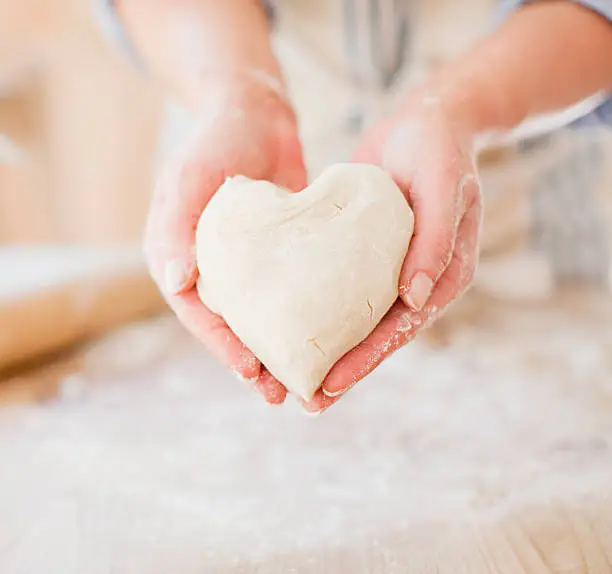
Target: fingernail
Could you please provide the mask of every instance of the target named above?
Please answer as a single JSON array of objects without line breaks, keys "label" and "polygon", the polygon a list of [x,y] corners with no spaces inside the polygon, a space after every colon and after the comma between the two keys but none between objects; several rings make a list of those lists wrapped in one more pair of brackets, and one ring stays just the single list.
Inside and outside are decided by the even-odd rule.
[{"label": "fingernail", "polygon": [[333,398],[343,395],[348,389],[346,388],[336,391],[329,391],[324,387],[322,387],[322,391],[324,395],[328,397]]},{"label": "fingernail", "polygon": [[178,259],[175,259],[168,262],[165,267],[165,286],[167,293],[175,295],[181,292],[185,287],[190,275],[189,270],[182,261]]},{"label": "fingernail", "polygon": [[423,323],[423,319],[422,318],[417,316],[418,317],[413,317],[412,322],[413,326],[416,328],[421,327]]},{"label": "fingernail", "polygon": [[232,374],[242,383],[246,384],[249,388],[253,388],[254,390],[255,384],[258,380],[258,377],[248,378],[246,377],[241,373],[237,371],[232,371]]},{"label": "fingernail", "polygon": [[307,403],[302,400],[297,399],[297,403],[300,408],[299,410],[305,415],[315,417],[321,415],[325,411],[327,407],[319,405],[313,402],[309,402]]},{"label": "fingernail", "polygon": [[269,405],[273,405],[278,406],[282,405],[286,397],[286,392],[284,392],[284,389],[271,392],[269,390],[262,388],[261,392],[264,399]]},{"label": "fingernail", "polygon": [[418,272],[412,279],[406,298],[409,306],[415,311],[420,311],[426,303],[430,296],[434,285],[432,279],[422,272]]},{"label": "fingernail", "polygon": [[268,401],[264,396],[264,402],[268,407],[277,408],[283,406],[283,403],[281,402],[272,402]]}]

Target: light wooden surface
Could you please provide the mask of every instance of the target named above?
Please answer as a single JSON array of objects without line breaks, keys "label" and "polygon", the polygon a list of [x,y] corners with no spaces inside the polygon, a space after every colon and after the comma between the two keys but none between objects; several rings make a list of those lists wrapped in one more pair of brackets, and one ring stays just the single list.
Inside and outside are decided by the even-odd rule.
[{"label": "light wooden surface", "polygon": [[84,369],[84,348],[60,351],[55,354],[43,356],[30,362],[20,363],[13,368],[0,375],[0,404],[4,407],[12,405],[37,404],[45,403],[56,398],[62,391],[62,386],[73,376],[77,376]]},{"label": "light wooden surface", "polygon": [[5,270],[0,280],[0,378],[4,369],[75,344],[129,321],[157,312],[164,308],[160,294],[150,278],[138,249],[95,249],[50,247],[28,248],[4,248],[0,253],[0,267]]},{"label": "light wooden surface", "polygon": [[[118,331],[80,357],[79,373],[62,379],[53,396],[37,394],[38,405],[0,409],[0,449],[3,453],[0,477],[0,569],[8,574],[34,574],[46,569],[71,574],[106,572],[268,574],[346,572],[353,574],[469,574],[606,574],[612,571],[612,443],[610,377],[610,306],[600,294],[562,296],[546,305],[504,306],[481,297],[469,298],[448,317],[446,345],[433,349],[423,337],[397,354],[325,415],[314,419],[303,416],[293,403],[272,410],[228,374],[169,318]],[[12,403],[33,390],[24,383],[13,387]]]}]

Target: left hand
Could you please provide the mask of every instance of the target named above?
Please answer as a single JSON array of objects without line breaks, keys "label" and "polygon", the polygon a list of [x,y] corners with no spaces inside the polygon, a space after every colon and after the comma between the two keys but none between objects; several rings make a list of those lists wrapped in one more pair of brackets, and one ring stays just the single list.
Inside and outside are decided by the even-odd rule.
[{"label": "left hand", "polygon": [[404,193],[415,214],[415,230],[400,274],[398,299],[373,332],[361,343],[336,363],[311,401],[303,406],[310,413],[321,412],[333,404],[349,389],[372,371],[383,359],[414,338],[419,329],[431,323],[470,286],[477,263],[482,207],[480,188],[477,180],[474,147],[474,135],[463,125],[460,114],[454,115],[453,110],[440,99],[429,96],[415,95],[393,116],[375,125],[365,133],[354,155],[354,161],[379,165],[391,174]]},{"label": "left hand", "polygon": [[265,83],[254,81],[250,74],[237,73],[212,79],[203,94],[192,128],[193,132],[188,144],[171,158],[159,179],[151,205],[145,237],[145,249],[152,276],[159,285],[166,300],[184,326],[242,381],[258,392],[271,404],[281,404],[285,399],[286,389],[265,370],[259,361],[231,330],[222,318],[215,314],[202,303],[195,288],[199,272],[196,263],[194,246],[198,221],[207,204],[228,176],[243,175],[256,179],[265,179],[297,192],[305,186],[306,176],[295,116],[288,102]]}]

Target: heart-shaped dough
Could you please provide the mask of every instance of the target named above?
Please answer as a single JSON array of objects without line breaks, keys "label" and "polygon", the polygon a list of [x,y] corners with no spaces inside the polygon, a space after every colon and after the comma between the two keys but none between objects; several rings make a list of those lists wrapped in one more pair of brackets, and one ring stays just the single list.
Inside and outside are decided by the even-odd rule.
[{"label": "heart-shaped dough", "polygon": [[197,258],[200,275],[198,290],[204,304],[224,319],[230,328],[288,390],[308,400],[320,386],[331,367],[347,352],[367,337],[397,298],[399,274],[413,231],[413,214],[404,196],[388,174],[377,166],[362,164],[339,164],[329,168],[311,185],[299,193],[292,193],[267,181],[256,181],[240,176],[230,178],[220,187],[203,212],[197,228]]}]

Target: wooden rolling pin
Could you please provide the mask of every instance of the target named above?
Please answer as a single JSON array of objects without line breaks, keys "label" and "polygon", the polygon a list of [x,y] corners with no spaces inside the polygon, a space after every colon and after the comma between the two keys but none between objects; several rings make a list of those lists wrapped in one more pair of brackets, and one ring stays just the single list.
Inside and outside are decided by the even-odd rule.
[{"label": "wooden rolling pin", "polygon": [[70,346],[127,322],[154,314],[165,308],[164,302],[148,273],[138,249],[55,247],[5,247],[0,250],[0,375],[16,365]]}]

